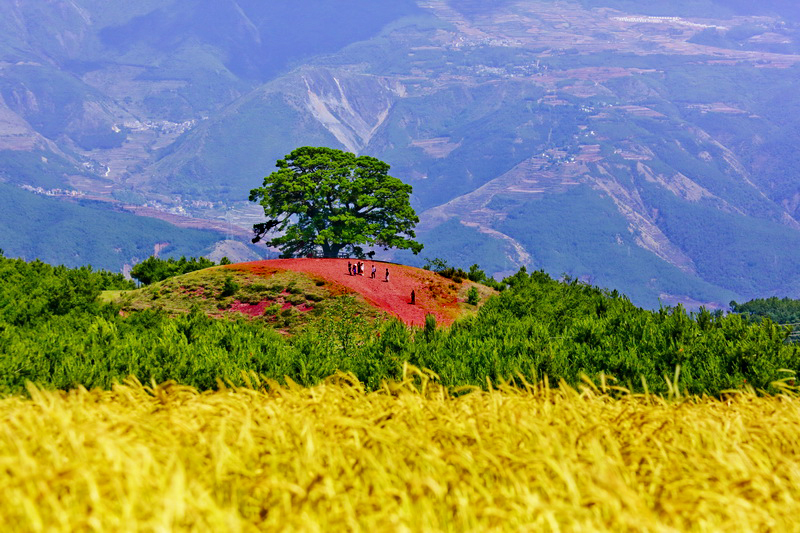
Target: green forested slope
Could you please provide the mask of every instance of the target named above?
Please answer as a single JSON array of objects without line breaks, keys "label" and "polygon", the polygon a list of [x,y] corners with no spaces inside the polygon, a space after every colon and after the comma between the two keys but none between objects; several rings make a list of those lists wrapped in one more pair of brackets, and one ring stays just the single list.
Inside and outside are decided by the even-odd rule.
[{"label": "green forested slope", "polygon": [[794,324],[794,330],[800,330],[797,324],[800,324],[800,300],[779,297],[772,297],[752,300],[741,304],[734,301],[731,302],[731,308],[733,312],[739,313],[755,322],[759,322],[766,318],[780,324]]},{"label": "green forested slope", "polygon": [[100,288],[116,286],[117,280],[84,269],[75,271],[0,257],[0,394],[22,392],[28,380],[47,388],[108,387],[133,375],[143,382],[173,380],[205,389],[218,387],[218,380],[244,384],[248,374],[281,381],[287,378],[307,386],[340,371],[352,373],[370,388],[380,387],[382,380],[401,377],[404,362],[434,371],[445,386],[478,386],[521,377],[531,382],[548,378],[553,385],[562,380],[577,387],[585,375],[594,380],[613,375],[621,385],[637,391],[668,392],[677,375],[680,391],[709,395],[746,386],[775,391],[773,381],[792,378],[800,368],[798,346],[786,344],[788,332],[766,320],[755,325],[738,315],[702,312],[691,316],[680,308],[664,308],[654,312],[636,308],[625,297],[572,281],[556,282],[543,273],[521,271],[506,281],[507,289],[484,304],[476,315],[441,330],[430,320],[423,329],[408,329],[396,320],[370,323],[345,306],[331,308],[325,316],[294,337],[286,338],[258,322],[211,319],[198,310],[172,317],[162,311],[146,310],[123,317],[116,306],[97,303]]},{"label": "green forested slope", "polygon": [[175,256],[198,256],[223,237],[215,232],[180,228],[163,221],[110,210],[106,205],[98,203],[75,203],[37,195],[0,182],[0,247],[8,257],[21,257],[31,260],[36,258],[49,263],[75,267],[88,264],[114,271],[120,271],[125,264],[132,264],[153,254],[156,243],[168,244],[162,251],[162,255]]}]

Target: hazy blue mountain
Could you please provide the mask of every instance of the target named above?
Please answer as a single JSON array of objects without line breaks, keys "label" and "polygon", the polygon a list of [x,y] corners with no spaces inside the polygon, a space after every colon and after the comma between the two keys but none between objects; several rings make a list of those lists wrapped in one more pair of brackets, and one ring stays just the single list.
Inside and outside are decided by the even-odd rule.
[{"label": "hazy blue mountain", "polygon": [[[659,2],[655,1],[643,2],[639,0],[579,0],[580,4],[587,8],[610,8],[629,13],[657,16],[673,16],[707,18],[722,19],[735,16],[777,16],[789,19],[800,19],[800,7],[791,0],[770,0],[762,2],[755,2],[748,0],[673,0],[669,2]],[[453,4],[460,4],[460,0],[455,0]],[[473,3],[469,1],[464,3]]]},{"label": "hazy blue mountain", "polygon": [[[800,8],[788,1],[711,0],[643,3],[630,0],[521,1],[428,0],[381,3],[364,0],[266,3],[228,0],[145,2],[128,5],[92,0],[0,5],[0,178],[11,185],[76,190],[91,198],[140,204],[212,221],[229,220],[246,229],[259,215],[244,199],[280,157],[299,145],[325,145],[376,156],[392,164],[393,174],[413,184],[426,257],[442,256],[463,267],[476,262],[498,276],[526,265],[624,291],[640,303],[720,304],[773,295],[799,297],[800,193],[796,148],[800,143]],[[419,265],[423,257],[396,256]]]},{"label": "hazy blue mountain", "polygon": [[[413,2],[400,1],[381,6],[368,0],[263,3],[256,1],[147,1],[123,4],[93,0],[59,1],[47,2],[1,3],[0,8],[0,182],[41,188],[39,192],[66,196],[79,191],[83,201],[95,199],[113,203],[115,199],[151,205],[156,208],[183,211],[173,194],[144,197],[138,192],[141,176],[156,154],[207,117],[298,61],[315,54],[328,53],[372,35],[397,17],[420,10]],[[9,225],[0,243],[6,252],[53,259],[64,257],[116,268],[141,256],[141,245],[110,256],[103,224],[97,223],[103,203],[84,210],[81,204],[69,204],[70,228],[83,227],[80,239],[43,240],[33,226],[16,223],[14,210],[0,214],[0,223]],[[185,230],[164,230],[169,225],[127,215],[123,219],[143,226],[130,228],[131,235],[145,228],[162,228],[154,241],[173,241],[162,253],[202,253],[209,247]],[[46,205],[24,192],[25,205]],[[60,249],[47,251],[47,244]],[[201,196],[211,202],[219,198]],[[225,240],[224,231],[215,238]]]},{"label": "hazy blue mountain", "polygon": [[403,15],[416,11],[416,4],[407,0],[379,3],[368,0],[298,0],[290,2],[266,2],[254,0],[176,0],[160,8],[134,18],[122,25],[103,28],[100,32],[101,43],[125,54],[130,54],[136,49],[140,55],[173,54],[202,45],[210,47],[230,72],[239,77],[257,80],[268,79],[294,61],[312,55],[333,52],[353,42],[369,38],[384,25]]}]

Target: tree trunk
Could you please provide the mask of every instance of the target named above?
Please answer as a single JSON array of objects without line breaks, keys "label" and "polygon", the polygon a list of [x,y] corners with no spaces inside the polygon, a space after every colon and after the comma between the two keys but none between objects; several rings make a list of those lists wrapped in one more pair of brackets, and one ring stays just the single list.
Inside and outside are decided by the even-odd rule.
[{"label": "tree trunk", "polygon": [[323,258],[337,258],[340,251],[343,247],[343,245],[324,243],[322,244]]}]

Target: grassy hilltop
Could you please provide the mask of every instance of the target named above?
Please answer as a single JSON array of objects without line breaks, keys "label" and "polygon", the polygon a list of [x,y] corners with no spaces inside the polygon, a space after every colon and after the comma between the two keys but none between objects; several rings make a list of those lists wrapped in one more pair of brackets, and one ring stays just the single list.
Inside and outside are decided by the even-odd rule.
[{"label": "grassy hilltop", "polygon": [[[374,264],[377,270],[375,278],[371,278],[369,271],[357,276],[347,275],[347,260],[298,259],[261,261],[210,268],[170,278],[133,291],[110,291],[103,296],[104,300],[120,304],[123,314],[152,308],[162,310],[172,315],[198,309],[211,318],[226,318],[246,317],[286,333],[297,333],[337,309],[336,313],[370,319],[395,317],[409,325],[423,326],[426,315],[433,315],[439,324],[448,325],[460,316],[476,312],[478,304],[497,291],[486,286],[462,279],[449,279],[426,270],[380,262],[366,262],[367,271]],[[391,284],[383,279],[386,268],[391,268]],[[475,303],[468,303],[470,290],[475,290]],[[411,304],[410,295],[412,289],[415,293],[415,302]]]}]

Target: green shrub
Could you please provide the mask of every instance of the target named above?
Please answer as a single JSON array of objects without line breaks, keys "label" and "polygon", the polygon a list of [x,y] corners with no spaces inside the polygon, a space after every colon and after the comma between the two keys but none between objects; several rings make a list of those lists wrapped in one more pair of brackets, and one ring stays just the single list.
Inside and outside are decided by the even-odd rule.
[{"label": "green shrub", "polygon": [[295,281],[290,281],[285,290],[289,293],[294,294],[298,294],[302,293],[302,288],[298,287]]},{"label": "green shrub", "polygon": [[131,271],[131,276],[143,284],[147,285],[176,276],[211,267],[217,264],[203,257],[197,258],[192,257],[187,260],[184,256],[177,260],[173,258],[163,259],[152,256],[134,266]]},{"label": "green shrub", "polygon": [[480,300],[480,296],[479,292],[476,287],[472,286],[469,290],[467,294],[467,302],[471,305],[477,305]]},{"label": "green shrub", "polygon": [[232,276],[227,276],[224,280],[220,294],[222,298],[231,296],[235,294],[239,289],[239,285],[234,281]]},{"label": "green shrub", "polygon": [[277,303],[275,303],[265,308],[263,315],[269,317],[273,317],[278,314],[281,310],[281,305]]},{"label": "green shrub", "polygon": [[484,271],[479,268],[478,264],[472,264],[467,275],[467,276],[470,281],[477,282],[481,282],[486,281],[487,277]]},{"label": "green shrub", "polygon": [[288,302],[295,306],[300,305],[306,303],[306,298],[304,294],[298,294],[287,297],[286,300]]}]

